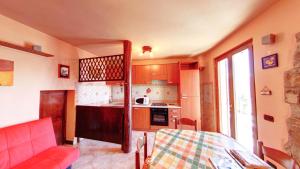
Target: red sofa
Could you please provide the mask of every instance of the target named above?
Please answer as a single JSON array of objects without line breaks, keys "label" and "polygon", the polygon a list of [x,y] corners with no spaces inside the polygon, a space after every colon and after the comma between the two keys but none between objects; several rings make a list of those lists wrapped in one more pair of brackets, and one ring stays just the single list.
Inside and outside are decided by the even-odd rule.
[{"label": "red sofa", "polygon": [[0,128],[0,169],[65,169],[71,166],[72,163],[79,158],[79,150],[70,146],[57,146],[53,128],[51,119],[48,118],[43,119],[21,124],[3,128]]}]

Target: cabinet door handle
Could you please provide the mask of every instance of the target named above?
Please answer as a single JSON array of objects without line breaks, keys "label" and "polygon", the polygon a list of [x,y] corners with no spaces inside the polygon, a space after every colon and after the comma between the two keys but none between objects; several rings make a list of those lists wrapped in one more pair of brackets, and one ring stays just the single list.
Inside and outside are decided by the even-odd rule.
[{"label": "cabinet door handle", "polygon": [[170,117],[174,118],[177,118],[179,116],[174,115]]},{"label": "cabinet door handle", "polygon": [[183,96],[180,98],[184,99],[187,99],[187,96]]}]

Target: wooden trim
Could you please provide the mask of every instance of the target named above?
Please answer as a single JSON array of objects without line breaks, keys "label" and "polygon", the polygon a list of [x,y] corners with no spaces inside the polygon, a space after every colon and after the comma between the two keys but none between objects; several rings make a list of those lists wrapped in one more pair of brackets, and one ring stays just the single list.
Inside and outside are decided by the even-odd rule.
[{"label": "wooden trim", "polygon": [[215,89],[215,100],[216,114],[217,128],[217,132],[220,132],[220,120],[219,103],[219,94],[218,90],[219,86],[218,81],[218,69],[217,65],[218,61],[219,61],[229,56],[229,55],[237,52],[250,47],[251,45],[252,47],[252,39],[250,39],[240,44],[226,52],[225,52],[214,59],[214,73]]},{"label": "wooden trim", "polygon": [[227,56],[243,49],[245,49],[250,46],[252,46],[253,39],[249,39],[244,42],[231,49],[226,52],[223,53],[215,58],[215,60],[221,60]]},{"label": "wooden trim", "polygon": [[73,141],[67,140],[65,140],[64,143],[66,144],[73,145]]},{"label": "wooden trim", "polygon": [[[249,52],[250,70],[250,76],[251,90],[252,108],[252,112],[253,126],[252,131],[253,129],[253,135],[254,143],[256,143],[258,139],[257,114],[256,98],[256,94],[255,77],[254,66],[254,62],[253,45],[249,46]],[[254,153],[257,153],[257,144],[254,144]]]},{"label": "wooden trim", "polygon": [[236,139],[236,127],[234,122],[235,120],[236,114],[234,110],[235,110],[234,97],[234,91],[233,93],[234,89],[233,78],[232,61],[232,57],[230,57],[232,56],[228,57],[228,69],[229,77],[228,75],[229,81],[229,91],[233,91],[229,93],[230,104],[230,108],[229,110],[231,115],[230,118],[231,124],[230,122],[231,132],[231,137]]},{"label": "wooden trim", "polygon": [[[229,83],[230,91],[233,91],[233,84],[232,59],[232,55],[241,51],[248,48],[249,50],[250,70],[251,96],[252,106],[253,128],[252,127],[253,134],[254,144],[255,142],[256,143],[258,138],[257,123],[257,119],[256,98],[255,82],[254,69],[254,59],[253,50],[252,39],[250,39],[246,41],[224,53],[220,55],[216,58],[214,59],[215,85],[215,95],[216,109],[217,131],[220,132],[220,122],[219,101],[219,96],[218,71],[218,67],[217,65],[219,61],[223,59],[228,58],[229,70],[228,69],[229,77]],[[235,123],[234,125],[235,118],[234,103],[234,99],[233,92],[231,92],[230,95],[231,109],[230,107],[231,115],[231,135],[234,139],[236,135],[235,130]],[[254,145],[253,149],[255,153],[257,150],[257,145],[255,144]]]},{"label": "wooden trim", "polygon": [[218,65],[217,67],[218,62],[217,59],[214,59],[214,74],[215,90],[214,88],[215,92],[215,100],[216,116],[217,132],[220,132],[220,119],[219,104],[219,92],[218,90],[219,86],[218,81]]},{"label": "wooden trim", "polygon": [[55,55],[53,55],[39,51],[36,51],[30,48],[26,47],[25,47],[11,43],[3,41],[0,41],[0,46],[4,46],[10,48],[23,51],[38,55],[46,57],[52,57]]}]

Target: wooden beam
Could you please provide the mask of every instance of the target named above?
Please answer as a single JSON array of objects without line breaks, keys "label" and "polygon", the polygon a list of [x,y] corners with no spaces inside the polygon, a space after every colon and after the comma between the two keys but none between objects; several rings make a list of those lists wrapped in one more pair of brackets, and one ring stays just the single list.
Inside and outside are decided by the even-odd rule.
[{"label": "wooden beam", "polygon": [[122,149],[125,153],[129,153],[131,151],[132,131],[132,125],[131,127],[132,121],[132,105],[131,100],[132,102],[131,95],[131,56],[132,44],[130,41],[126,40],[123,41],[124,55],[124,69],[125,73],[124,80],[124,127]]}]

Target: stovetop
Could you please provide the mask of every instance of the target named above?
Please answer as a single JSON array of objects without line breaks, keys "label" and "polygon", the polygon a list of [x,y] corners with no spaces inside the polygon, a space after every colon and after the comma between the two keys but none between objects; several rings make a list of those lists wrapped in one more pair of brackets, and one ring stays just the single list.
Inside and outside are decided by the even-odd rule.
[{"label": "stovetop", "polygon": [[152,103],[151,106],[167,106],[167,104],[165,103]]}]

